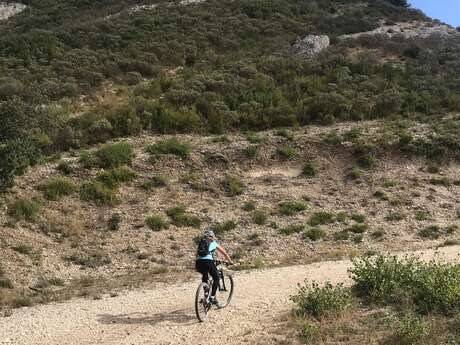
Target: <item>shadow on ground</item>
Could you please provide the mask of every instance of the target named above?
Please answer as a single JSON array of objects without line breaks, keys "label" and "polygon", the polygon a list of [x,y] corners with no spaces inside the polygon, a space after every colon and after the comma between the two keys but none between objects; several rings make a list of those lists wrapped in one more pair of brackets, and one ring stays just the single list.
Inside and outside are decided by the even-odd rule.
[{"label": "shadow on ground", "polygon": [[164,313],[160,313],[151,315],[147,313],[136,313],[115,315],[109,314],[104,314],[98,315],[98,322],[102,324],[123,324],[127,325],[136,324],[144,324],[155,325],[163,322],[167,322],[184,325],[193,324],[198,322],[194,314],[191,313],[190,310],[177,310],[170,312]]}]

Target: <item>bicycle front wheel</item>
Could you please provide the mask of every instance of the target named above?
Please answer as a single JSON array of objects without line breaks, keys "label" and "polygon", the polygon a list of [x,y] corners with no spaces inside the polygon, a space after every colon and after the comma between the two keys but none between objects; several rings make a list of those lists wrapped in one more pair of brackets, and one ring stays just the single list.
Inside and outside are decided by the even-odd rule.
[{"label": "bicycle front wheel", "polygon": [[198,287],[195,298],[195,309],[196,315],[199,321],[202,322],[206,321],[209,308],[208,303],[209,285],[203,282]]},{"label": "bicycle front wheel", "polygon": [[234,291],[234,281],[232,276],[230,275],[224,275],[221,279],[221,285],[222,290],[219,293],[218,302],[219,300],[219,308],[224,308],[228,306],[232,299]]}]

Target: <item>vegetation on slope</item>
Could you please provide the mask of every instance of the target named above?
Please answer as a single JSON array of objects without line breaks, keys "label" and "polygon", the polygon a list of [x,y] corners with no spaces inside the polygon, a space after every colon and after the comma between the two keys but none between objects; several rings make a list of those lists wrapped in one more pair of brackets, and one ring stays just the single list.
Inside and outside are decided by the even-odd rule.
[{"label": "vegetation on slope", "polygon": [[[298,1],[265,0],[211,1],[186,6],[164,1],[150,2],[158,5],[155,9],[135,11],[128,8],[141,3],[131,0],[120,1],[108,0],[94,2],[46,0],[35,3],[33,9],[0,24],[0,67],[4,76],[0,79],[0,112],[4,118],[0,130],[0,156],[3,163],[0,173],[0,187],[9,187],[14,175],[22,173],[27,166],[36,163],[39,154],[82,147],[115,137],[135,135],[144,130],[160,133],[197,132],[223,133],[232,129],[260,130],[273,127],[399,116],[435,115],[440,112],[459,110],[459,42],[453,38],[448,44],[442,40],[374,39],[338,40],[339,35],[375,29],[381,19],[389,23],[414,20],[428,20],[419,12],[405,7],[406,1],[369,0],[365,7],[358,0]],[[333,47],[316,58],[308,60],[289,54],[289,47],[298,38],[310,33],[331,35]],[[122,101],[112,105],[96,106],[77,117],[70,116],[79,96],[112,87],[121,84]]]},{"label": "vegetation on slope", "polygon": [[293,314],[300,340],[306,344],[336,343],[338,341],[345,344],[364,344],[369,343],[405,345],[426,344],[457,344],[460,340],[460,265],[433,262],[425,263],[413,258],[400,259],[386,256],[364,257],[356,261],[350,271],[353,282],[352,290],[341,285],[333,286],[329,282],[322,287],[315,283],[302,286],[297,294],[292,297],[297,306]]}]

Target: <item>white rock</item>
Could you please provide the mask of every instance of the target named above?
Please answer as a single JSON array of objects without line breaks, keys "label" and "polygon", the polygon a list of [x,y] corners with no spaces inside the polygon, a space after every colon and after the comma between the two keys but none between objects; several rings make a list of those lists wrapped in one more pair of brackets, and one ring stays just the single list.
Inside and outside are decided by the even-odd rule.
[{"label": "white rock", "polygon": [[415,21],[413,22],[401,22],[394,25],[385,25],[370,31],[346,35],[339,36],[339,39],[357,38],[364,35],[383,35],[389,38],[398,35],[402,35],[405,39],[416,38],[422,38],[424,39],[433,36],[445,39],[452,37],[459,34],[455,29],[447,25],[434,23]]},{"label": "white rock", "polygon": [[21,12],[26,9],[27,6],[23,4],[19,3],[8,3],[0,2],[0,21],[5,20]]},{"label": "white rock", "polygon": [[308,35],[302,39],[298,39],[294,45],[292,46],[292,50],[295,54],[304,56],[308,57],[312,57],[316,55],[322,51],[328,48],[330,44],[330,38],[326,35],[317,36],[315,35]]}]

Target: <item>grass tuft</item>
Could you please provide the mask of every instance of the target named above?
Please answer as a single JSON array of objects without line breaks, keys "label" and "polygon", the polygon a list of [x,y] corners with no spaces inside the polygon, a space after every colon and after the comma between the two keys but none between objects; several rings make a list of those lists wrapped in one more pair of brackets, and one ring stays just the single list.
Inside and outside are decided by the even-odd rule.
[{"label": "grass tuft", "polygon": [[223,187],[225,192],[227,196],[232,197],[243,194],[245,186],[244,186],[243,182],[236,177],[227,175],[224,180],[223,183]]},{"label": "grass tuft", "polygon": [[303,287],[302,285],[297,295],[290,298],[297,304],[298,309],[297,312],[300,315],[308,315],[320,320],[324,319],[324,318],[337,317],[345,311],[351,305],[351,292],[341,284],[334,286],[329,282],[322,286],[315,282],[311,283],[307,282]]},{"label": "grass tuft", "polygon": [[156,231],[160,231],[168,228],[170,226],[169,225],[166,219],[165,220],[163,216],[156,214],[158,215],[152,215],[146,218],[146,224],[151,230]]},{"label": "grass tuft", "polygon": [[108,187],[103,183],[95,180],[87,182],[81,187],[80,192],[80,196],[81,200],[88,202],[94,202],[96,205],[101,206],[106,205],[110,206],[114,206],[120,202],[119,198],[117,197],[116,192],[112,189]]},{"label": "grass tuft", "polygon": [[145,150],[152,155],[169,154],[177,156],[181,158],[185,159],[189,157],[191,152],[191,147],[189,144],[180,142],[177,138],[171,138],[173,139],[166,140],[150,145]]},{"label": "grass tuft", "polygon": [[41,184],[38,189],[42,191],[45,198],[48,200],[56,201],[61,197],[70,195],[74,193],[77,188],[74,182],[70,178],[64,177],[55,177]]},{"label": "grass tuft", "polygon": [[300,201],[286,201],[279,203],[278,208],[279,213],[282,215],[287,216],[291,216],[299,213],[307,209],[307,205],[304,202]]},{"label": "grass tuft", "polygon": [[115,144],[107,144],[101,147],[96,153],[98,160],[99,166],[103,168],[113,168],[118,167],[124,165],[130,165],[134,156],[133,148],[130,144],[126,143],[117,143]]},{"label": "grass tuft", "polygon": [[182,205],[178,205],[167,210],[166,213],[170,219],[171,219],[173,224],[180,227],[192,227],[197,228],[201,225],[201,221],[199,217],[192,215],[186,213],[186,208]]},{"label": "grass tuft", "polygon": [[24,199],[18,199],[11,203],[7,207],[8,211],[8,215],[16,220],[20,220],[33,221],[41,210],[41,205],[37,201]]},{"label": "grass tuft", "polygon": [[322,212],[317,212],[312,215],[311,216],[309,222],[310,225],[313,226],[324,225],[332,223],[335,219],[334,214],[333,214],[329,212],[321,211]]}]

